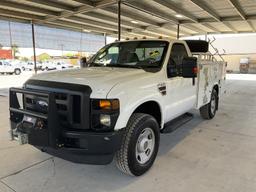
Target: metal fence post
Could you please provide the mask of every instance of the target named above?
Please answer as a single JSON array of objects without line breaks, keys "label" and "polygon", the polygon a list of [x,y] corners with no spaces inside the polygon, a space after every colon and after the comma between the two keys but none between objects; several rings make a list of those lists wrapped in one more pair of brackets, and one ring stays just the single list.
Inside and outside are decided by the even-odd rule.
[{"label": "metal fence post", "polygon": [[118,41],[122,40],[121,39],[121,0],[118,0]]},{"label": "metal fence post", "polygon": [[32,31],[32,37],[33,51],[34,64],[34,68],[35,74],[37,74],[37,70],[36,57],[35,41],[34,24],[33,21],[32,23],[31,21]]},{"label": "metal fence post", "polygon": [[180,33],[180,24],[178,24],[177,27],[177,39],[179,39]]}]

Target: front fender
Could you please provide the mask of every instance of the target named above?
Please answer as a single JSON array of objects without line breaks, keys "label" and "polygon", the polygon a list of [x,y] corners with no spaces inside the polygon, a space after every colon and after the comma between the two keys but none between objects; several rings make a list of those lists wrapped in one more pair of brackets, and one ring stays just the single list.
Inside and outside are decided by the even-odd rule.
[{"label": "front fender", "polygon": [[[157,103],[160,107],[160,109],[162,116],[163,117],[164,117],[164,112],[162,107],[163,105],[163,101],[162,97],[164,97],[156,90],[158,89],[152,89],[151,87],[151,90],[144,90],[132,92],[124,91],[120,92],[116,95],[113,93],[108,95],[108,98],[118,98],[120,102],[120,114],[117,121],[115,126],[115,130],[118,130],[122,128],[126,127],[127,124],[130,117],[137,108],[142,104],[149,101],[153,101]],[[163,119],[162,117],[161,128],[162,126],[163,128]]]}]

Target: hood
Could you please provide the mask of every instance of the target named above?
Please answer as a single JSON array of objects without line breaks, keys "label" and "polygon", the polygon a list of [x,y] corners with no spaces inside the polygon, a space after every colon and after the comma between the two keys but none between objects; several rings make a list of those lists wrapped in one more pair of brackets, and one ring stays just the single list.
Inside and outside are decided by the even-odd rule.
[{"label": "hood", "polygon": [[117,84],[123,82],[128,81],[132,79],[142,77],[140,75],[148,73],[143,70],[139,69],[127,68],[121,68],[99,67],[89,67],[91,68],[74,69],[59,71],[49,72],[43,73],[36,75],[34,75],[31,79],[37,80],[41,80],[57,82],[70,83],[74,84],[87,85],[91,87],[92,91],[92,97],[106,97],[111,88]]}]

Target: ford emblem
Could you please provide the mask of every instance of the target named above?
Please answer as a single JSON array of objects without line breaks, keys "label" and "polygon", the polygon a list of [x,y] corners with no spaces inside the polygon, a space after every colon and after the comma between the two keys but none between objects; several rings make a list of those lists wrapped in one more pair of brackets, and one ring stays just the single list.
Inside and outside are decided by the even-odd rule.
[{"label": "ford emblem", "polygon": [[37,104],[41,107],[44,108],[48,107],[48,103],[45,101],[39,100],[38,102],[37,100]]}]

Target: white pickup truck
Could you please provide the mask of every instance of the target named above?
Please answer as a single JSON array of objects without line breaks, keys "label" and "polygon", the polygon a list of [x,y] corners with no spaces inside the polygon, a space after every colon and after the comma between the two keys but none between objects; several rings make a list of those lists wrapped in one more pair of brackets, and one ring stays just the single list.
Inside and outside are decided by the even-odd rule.
[{"label": "white pickup truck", "polygon": [[2,74],[6,73],[7,74],[11,74],[20,75],[21,73],[21,67],[17,64],[13,64],[9,62],[4,60],[0,60],[0,73]]},{"label": "white pickup truck", "polygon": [[[208,43],[204,41],[189,41],[156,39],[152,40],[142,39],[144,40],[132,40],[111,43],[102,48],[88,63],[87,68],[45,73],[34,76],[25,83],[23,89],[15,88],[10,88],[10,105],[11,135],[13,139],[18,139],[21,144],[28,143],[50,154],[75,162],[83,163],[104,164],[110,163],[115,158],[118,168],[128,174],[138,176],[146,172],[153,164],[159,148],[160,133],[167,133],[173,131],[180,125],[188,121],[192,116],[187,112],[194,108],[199,109],[203,119],[210,119],[214,117],[218,107],[219,98],[223,90],[225,79],[225,71],[226,63],[222,61],[216,61],[208,51]],[[22,99],[17,95],[22,95]]]}]

